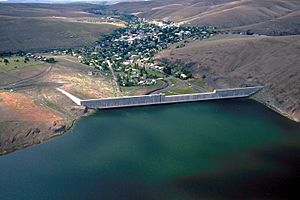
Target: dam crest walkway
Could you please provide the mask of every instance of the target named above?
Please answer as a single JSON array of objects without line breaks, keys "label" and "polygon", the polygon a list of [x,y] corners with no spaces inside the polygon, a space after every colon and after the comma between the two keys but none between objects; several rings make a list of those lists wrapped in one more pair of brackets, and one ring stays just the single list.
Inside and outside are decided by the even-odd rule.
[{"label": "dam crest walkway", "polygon": [[117,108],[132,107],[152,105],[170,104],[177,103],[181,103],[212,100],[224,99],[243,98],[248,97],[260,91],[264,86],[256,86],[254,87],[233,88],[225,89],[216,89],[212,92],[187,94],[167,96],[163,94],[144,95],[136,96],[117,97],[113,98],[93,99],[87,99],[83,100],[59,88],[55,88],[69,98],[75,103],[80,106],[83,106],[89,108],[104,109]]}]

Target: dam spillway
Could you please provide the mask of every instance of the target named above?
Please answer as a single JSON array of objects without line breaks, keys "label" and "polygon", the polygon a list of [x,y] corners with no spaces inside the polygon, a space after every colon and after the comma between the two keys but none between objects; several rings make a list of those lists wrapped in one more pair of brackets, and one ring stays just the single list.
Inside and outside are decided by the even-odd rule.
[{"label": "dam spillway", "polygon": [[134,96],[122,97],[99,99],[94,99],[80,100],[79,104],[82,106],[90,108],[105,109],[115,108],[132,107],[152,105],[170,104],[177,103],[181,103],[201,101],[210,100],[227,99],[248,97],[256,93],[261,90],[264,86],[258,86],[254,87],[235,88],[225,89],[216,89],[212,92],[202,93],[187,94],[167,96],[163,94],[146,95]]}]

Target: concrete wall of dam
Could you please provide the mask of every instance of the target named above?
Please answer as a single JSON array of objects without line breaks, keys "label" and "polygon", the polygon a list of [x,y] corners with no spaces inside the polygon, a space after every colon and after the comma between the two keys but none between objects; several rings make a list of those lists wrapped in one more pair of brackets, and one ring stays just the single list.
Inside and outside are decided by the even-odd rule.
[{"label": "concrete wall of dam", "polygon": [[113,98],[101,99],[97,99],[81,100],[80,105],[90,108],[94,108],[105,109],[112,108],[129,107],[151,105],[167,104],[176,103],[191,102],[209,100],[236,98],[246,97],[250,96],[254,94],[263,88],[261,85],[256,87],[237,88],[227,89],[218,89],[211,92],[206,93],[186,94],[180,95],[166,96],[163,94],[148,95],[125,97]]}]

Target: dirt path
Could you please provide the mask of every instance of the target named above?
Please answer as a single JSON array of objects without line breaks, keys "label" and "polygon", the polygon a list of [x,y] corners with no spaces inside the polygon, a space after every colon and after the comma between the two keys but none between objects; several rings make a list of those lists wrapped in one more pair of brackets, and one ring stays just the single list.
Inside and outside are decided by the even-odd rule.
[{"label": "dirt path", "polygon": [[41,72],[31,77],[25,78],[27,79],[22,79],[16,82],[5,85],[0,87],[0,89],[12,89],[22,87],[22,85],[30,81],[36,81],[36,79],[46,76],[52,69],[53,67],[53,65],[50,65],[48,68]]},{"label": "dirt path", "polygon": [[118,80],[115,74],[110,61],[111,60],[107,60],[108,66],[112,74],[114,83],[115,84],[117,96],[119,96],[121,92],[120,89],[118,82]]}]

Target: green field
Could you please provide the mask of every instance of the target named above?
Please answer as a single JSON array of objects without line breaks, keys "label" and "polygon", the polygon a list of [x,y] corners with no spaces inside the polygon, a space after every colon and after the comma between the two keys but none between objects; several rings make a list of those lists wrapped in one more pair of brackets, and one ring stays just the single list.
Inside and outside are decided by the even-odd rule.
[{"label": "green field", "polygon": [[148,86],[138,86],[126,87],[120,86],[121,91],[125,97],[126,96],[141,95],[142,95],[148,92],[156,89],[161,88],[164,83],[164,81],[160,80],[154,85]]},{"label": "green field", "polygon": [[212,91],[215,89],[209,85],[203,80],[198,79],[194,79],[188,82],[190,83],[190,84],[202,87],[202,88],[207,90],[208,91]]},{"label": "green field", "polygon": [[[11,56],[13,57],[0,57],[0,73],[3,72],[8,72],[13,70],[17,70],[32,67],[38,67],[43,65],[44,63],[40,61],[36,61],[32,59],[28,59],[30,60],[25,63],[25,61],[24,63],[25,57],[15,56]],[[6,65],[4,61],[5,59],[9,61],[8,62]]]},{"label": "green field", "polygon": [[146,69],[147,73],[150,75],[158,76],[156,77],[158,78],[164,78],[165,76],[165,75],[157,71],[147,68]]},{"label": "green field", "polygon": [[169,79],[171,83],[175,85],[176,84],[178,83],[178,79],[174,78],[170,78],[172,79]]},{"label": "green field", "polygon": [[208,86],[207,83],[202,80],[198,79],[195,79],[188,82],[191,83],[191,84],[203,87],[207,87]]}]

